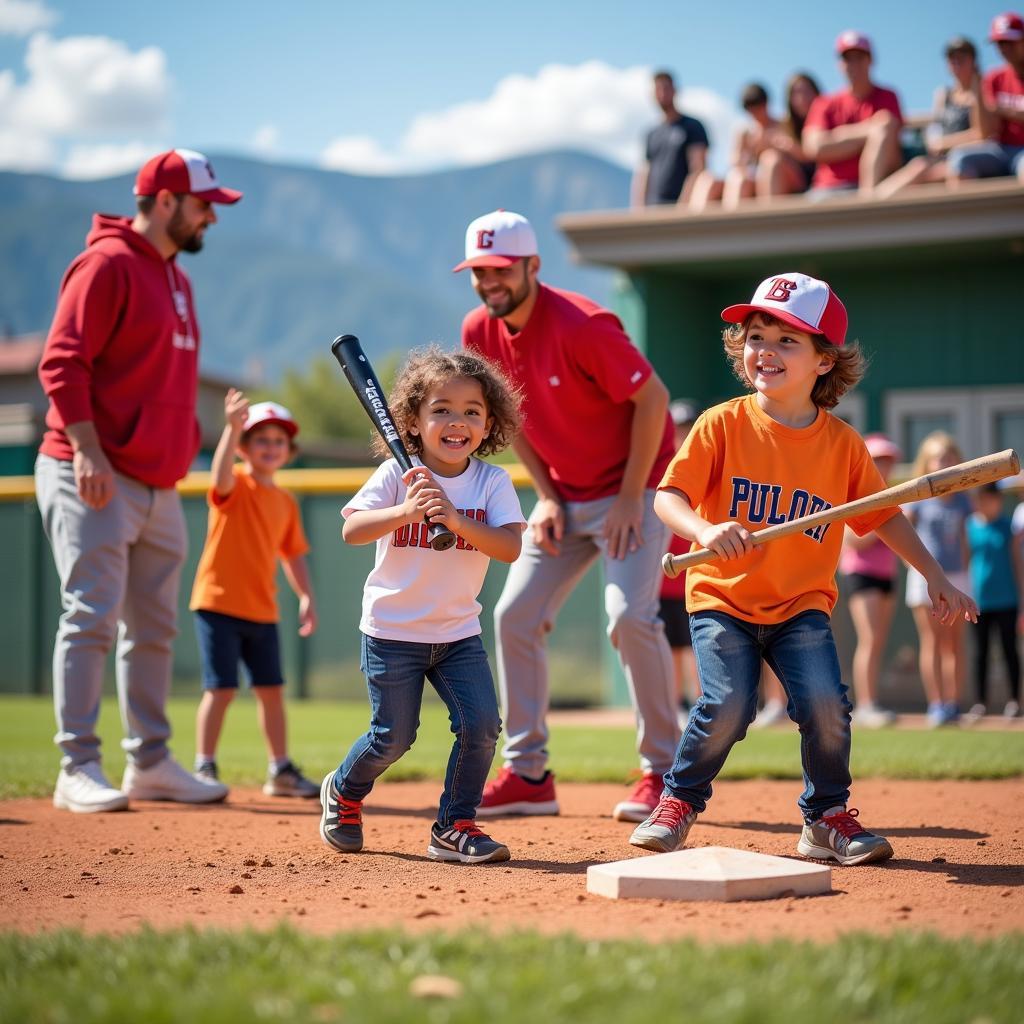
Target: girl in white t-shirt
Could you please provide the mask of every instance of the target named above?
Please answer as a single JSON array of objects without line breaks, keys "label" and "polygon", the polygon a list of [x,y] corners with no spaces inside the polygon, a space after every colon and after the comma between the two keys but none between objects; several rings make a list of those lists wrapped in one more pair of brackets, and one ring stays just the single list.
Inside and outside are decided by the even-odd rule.
[{"label": "girl in white t-shirt", "polygon": [[[367,681],[371,707],[370,729],[354,743],[341,765],[322,780],[320,836],[327,845],[346,853],[362,849],[361,805],[379,775],[409,750],[415,738],[426,677],[447,705],[454,739],[437,817],[426,853],[433,859],[473,863],[509,860],[509,849],[481,832],[474,821],[501,727],[493,680],[481,639],[478,596],[491,558],[510,563],[519,556],[525,519],[507,471],[472,456],[498,452],[510,444],[519,427],[520,396],[497,368],[478,356],[463,352],[449,353],[433,348],[413,351],[398,376],[389,401],[399,434],[413,455],[414,467],[403,474],[393,458],[383,463],[343,510],[343,537],[349,544],[377,543],[375,564],[365,583],[361,618],[361,667]],[[446,525],[459,539],[447,552],[429,547],[425,519]]]}]

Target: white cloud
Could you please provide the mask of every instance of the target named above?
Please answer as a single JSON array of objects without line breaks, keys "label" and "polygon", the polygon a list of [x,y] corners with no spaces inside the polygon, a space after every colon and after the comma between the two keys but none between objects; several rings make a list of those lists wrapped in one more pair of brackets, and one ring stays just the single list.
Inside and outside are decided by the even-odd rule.
[{"label": "white cloud", "polygon": [[60,170],[62,176],[71,179],[99,179],[135,171],[151,157],[166,147],[155,146],[151,143],[134,141],[122,144],[81,144],[72,146],[63,161]]},{"label": "white cloud", "polygon": [[122,42],[101,36],[78,36],[55,40],[43,32],[31,37],[25,60],[28,77],[24,85],[13,86],[5,97],[0,96],[0,125],[28,128],[54,136],[84,138],[158,131],[165,126],[171,86],[163,51],[150,45],[132,53]]},{"label": "white cloud", "polygon": [[50,9],[40,0],[0,0],[0,35],[26,36],[35,31],[51,27],[58,19],[58,14]]},{"label": "white cloud", "polygon": [[279,128],[273,124],[263,124],[255,131],[250,141],[250,149],[263,156],[269,156],[277,154],[280,136]]},{"label": "white cloud", "polygon": [[320,159],[320,165],[328,169],[345,171],[357,174],[388,174],[397,173],[409,167],[398,154],[388,154],[376,140],[368,136],[345,136],[332,141],[322,153]]},{"label": "white cloud", "polygon": [[29,131],[7,128],[0,125],[0,169],[24,172],[48,172],[52,169],[56,154],[54,145],[50,139],[43,135]]},{"label": "white cloud", "polygon": [[[545,149],[572,148],[594,151],[624,166],[633,166],[640,157],[642,136],[660,117],[653,103],[650,69],[644,67],[616,68],[597,60],[574,66],[548,64],[534,76],[511,75],[499,81],[489,97],[416,116],[394,150],[389,150],[369,136],[347,136],[333,140],[321,156],[323,166],[359,173],[411,172],[444,166],[478,164]],[[684,89],[679,96],[680,108],[703,121],[713,140],[712,166],[724,171],[733,135],[743,118],[730,101],[707,89]]]}]

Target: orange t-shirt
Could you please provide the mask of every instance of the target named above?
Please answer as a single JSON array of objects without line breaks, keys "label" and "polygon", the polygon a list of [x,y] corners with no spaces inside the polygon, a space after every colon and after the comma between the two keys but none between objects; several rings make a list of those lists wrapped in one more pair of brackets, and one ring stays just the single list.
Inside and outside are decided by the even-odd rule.
[{"label": "orange t-shirt", "polygon": [[289,559],[305,554],[309,545],[303,530],[297,502],[289,493],[275,486],[260,484],[239,465],[233,468],[235,485],[228,496],[220,498],[212,487],[208,494],[209,514],[206,541],[198,564],[189,609],[213,611],[257,622],[276,622],[278,618],[276,595],[276,562],[278,558]]},{"label": "orange t-shirt", "polygon": [[[795,429],[777,423],[761,410],[753,394],[718,405],[702,414],[668,468],[659,489],[674,488],[684,493],[696,512],[710,523],[736,521],[754,531],[875,493],[885,486],[857,431],[823,409],[810,427]],[[838,596],[835,578],[843,534],[842,524],[827,524],[773,541],[738,560],[718,560],[690,568],[687,573],[687,608],[690,613],[714,609],[752,623],[777,624],[807,610],[817,609],[830,614]],[[846,521],[859,536],[872,531],[899,512],[892,507]]]}]

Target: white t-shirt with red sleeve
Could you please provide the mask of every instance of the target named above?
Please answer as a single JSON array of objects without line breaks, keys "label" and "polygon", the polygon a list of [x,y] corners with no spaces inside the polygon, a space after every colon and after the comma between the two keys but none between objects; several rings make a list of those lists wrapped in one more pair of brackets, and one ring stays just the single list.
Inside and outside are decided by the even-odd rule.
[{"label": "white t-shirt with red sleeve", "polygon": [[[360,631],[380,639],[437,644],[455,642],[481,633],[478,597],[491,559],[459,537],[456,545],[443,552],[429,548],[426,524],[418,522],[401,528],[377,540],[375,563],[364,587]],[[449,499],[464,514],[490,526],[526,523],[510,475],[501,467],[471,457],[469,467],[457,477],[434,477]],[[346,519],[355,511],[394,507],[405,499],[406,489],[398,464],[392,458],[381,465],[341,512]]]},{"label": "white t-shirt with red sleeve", "polygon": [[[654,373],[650,363],[632,343],[617,317],[585,296],[540,284],[536,301],[526,326],[513,334],[501,318],[491,318],[481,304],[463,319],[462,344],[500,365],[508,376],[525,388],[523,435],[548,468],[555,487],[563,501],[590,501],[614,495],[619,492],[629,453],[634,406],[630,398]],[[672,422],[666,411],[664,435],[646,486],[655,489],[674,451]]]},{"label": "white t-shirt with red sleeve", "polygon": [[[987,106],[1013,109],[1020,113],[1024,113],[1024,81],[1012,66],[1007,64],[988,72],[983,78],[982,87],[983,98]],[[1001,118],[998,140],[1003,145],[1024,146],[1024,123]]]}]

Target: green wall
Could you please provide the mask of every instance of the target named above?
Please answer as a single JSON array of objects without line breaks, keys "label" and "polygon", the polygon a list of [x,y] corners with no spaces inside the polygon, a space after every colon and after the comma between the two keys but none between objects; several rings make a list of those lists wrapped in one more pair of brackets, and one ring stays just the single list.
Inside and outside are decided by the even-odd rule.
[{"label": "green wall", "polygon": [[[340,512],[345,494],[301,495],[302,516],[312,547],[310,562],[318,602],[319,628],[311,639],[297,637],[296,602],[282,574],[278,581],[281,611],[281,634],[286,680],[292,694],[320,697],[362,698],[366,693],[359,669],[359,619],[363,582],[373,563],[373,546],[351,547],[340,539]],[[33,497],[0,502],[0,570],[6,585],[0,593],[0,692],[49,693],[51,684],[51,653],[60,606],[57,576]],[[549,646],[553,704],[603,704],[612,694],[613,681],[606,666],[602,586],[597,566],[591,569],[562,610]],[[202,497],[189,497],[184,500],[190,547],[180,599],[179,635],[174,648],[175,693],[198,693],[198,655],[188,603],[190,589],[206,529],[206,505]],[[493,656],[493,610],[508,568],[492,561],[481,597],[484,642]],[[526,512],[533,505],[532,489],[519,492]],[[112,659],[106,687],[113,693]],[[439,563],[438,587],[444,587],[443,565]]]},{"label": "green wall", "polygon": [[800,271],[827,279],[847,307],[850,318],[849,338],[858,339],[871,359],[870,370],[857,391],[867,399],[868,429],[882,428],[882,396],[887,389],[1024,385],[1024,331],[1011,309],[1024,281],[1024,248],[938,246],[931,250],[871,252],[825,256],[786,256],[765,260],[639,270],[620,277],[616,308],[675,396],[688,396],[707,406],[740,393],[722,354],[720,309],[748,299],[759,281],[775,272]]}]

